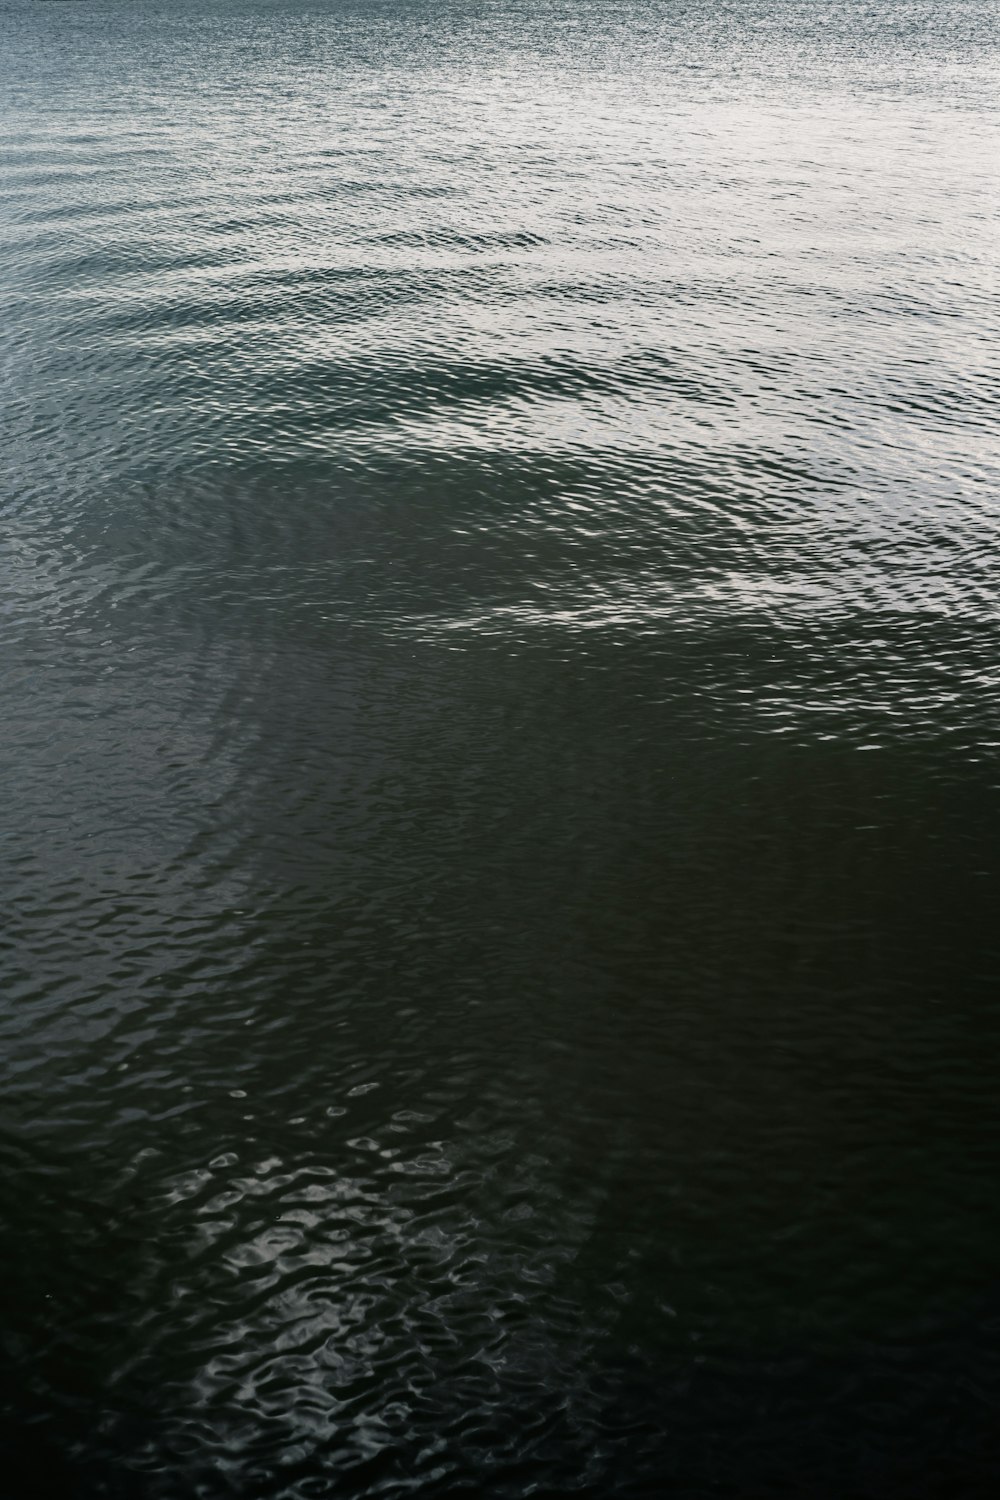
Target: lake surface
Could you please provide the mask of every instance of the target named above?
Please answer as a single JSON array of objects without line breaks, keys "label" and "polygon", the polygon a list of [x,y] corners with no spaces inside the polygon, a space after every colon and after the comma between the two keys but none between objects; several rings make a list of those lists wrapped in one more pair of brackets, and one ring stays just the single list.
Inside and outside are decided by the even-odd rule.
[{"label": "lake surface", "polygon": [[1000,508],[998,247],[1000,6],[991,0],[396,3],[18,3],[0,9],[0,496],[0,765],[4,800],[0,1123],[1,1423],[7,1494],[138,1500],[710,1495],[835,1500],[996,1495],[1000,1477],[1000,918]]}]

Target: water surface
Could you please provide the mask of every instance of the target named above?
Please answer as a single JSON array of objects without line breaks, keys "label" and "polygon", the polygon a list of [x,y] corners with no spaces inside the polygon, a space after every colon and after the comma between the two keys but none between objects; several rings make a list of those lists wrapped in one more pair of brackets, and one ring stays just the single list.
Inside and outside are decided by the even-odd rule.
[{"label": "water surface", "polygon": [[997,864],[1000,625],[997,248],[999,7],[992,0],[690,3],[248,3],[15,2],[0,10],[0,372],[3,881],[0,1146],[3,1445],[29,1472],[22,1492],[114,1497],[793,1496],[819,1500],[997,1494],[1000,1381]]}]

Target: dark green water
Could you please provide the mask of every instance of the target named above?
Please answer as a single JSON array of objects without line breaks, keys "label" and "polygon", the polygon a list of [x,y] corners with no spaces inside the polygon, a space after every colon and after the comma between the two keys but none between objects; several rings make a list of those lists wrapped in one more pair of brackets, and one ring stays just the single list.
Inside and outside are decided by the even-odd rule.
[{"label": "dark green water", "polygon": [[0,761],[4,796],[0,1136],[0,1440],[3,1496],[130,1500],[616,1496],[911,1500],[1000,1494],[1000,1134],[998,282],[1000,7],[991,0],[682,3],[49,3],[21,0],[0,9],[0,503]]}]

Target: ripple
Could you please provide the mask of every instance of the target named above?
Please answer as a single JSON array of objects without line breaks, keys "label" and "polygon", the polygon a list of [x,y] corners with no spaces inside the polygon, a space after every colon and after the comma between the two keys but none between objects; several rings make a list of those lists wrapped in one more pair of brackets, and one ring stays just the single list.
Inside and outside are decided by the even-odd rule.
[{"label": "ripple", "polygon": [[10,1303],[0,1408],[3,1447],[55,1492],[101,1497],[567,1495],[970,1495],[996,1492],[996,1081],[997,613],[996,6],[947,3],[610,6],[267,4],[40,6],[17,0],[5,9],[4,302],[0,769],[5,789],[0,1260]]}]

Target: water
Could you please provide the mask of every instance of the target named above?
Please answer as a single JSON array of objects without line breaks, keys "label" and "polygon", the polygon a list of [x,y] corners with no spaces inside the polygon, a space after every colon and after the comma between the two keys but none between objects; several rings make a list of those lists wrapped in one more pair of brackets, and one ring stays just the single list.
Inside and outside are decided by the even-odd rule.
[{"label": "water", "polygon": [[7,1493],[121,1497],[788,1496],[993,1496],[1000,1481],[997,1090],[998,606],[997,5],[990,0],[697,3],[110,3],[19,1],[0,12],[3,551],[0,563],[3,823],[2,1423]]}]

